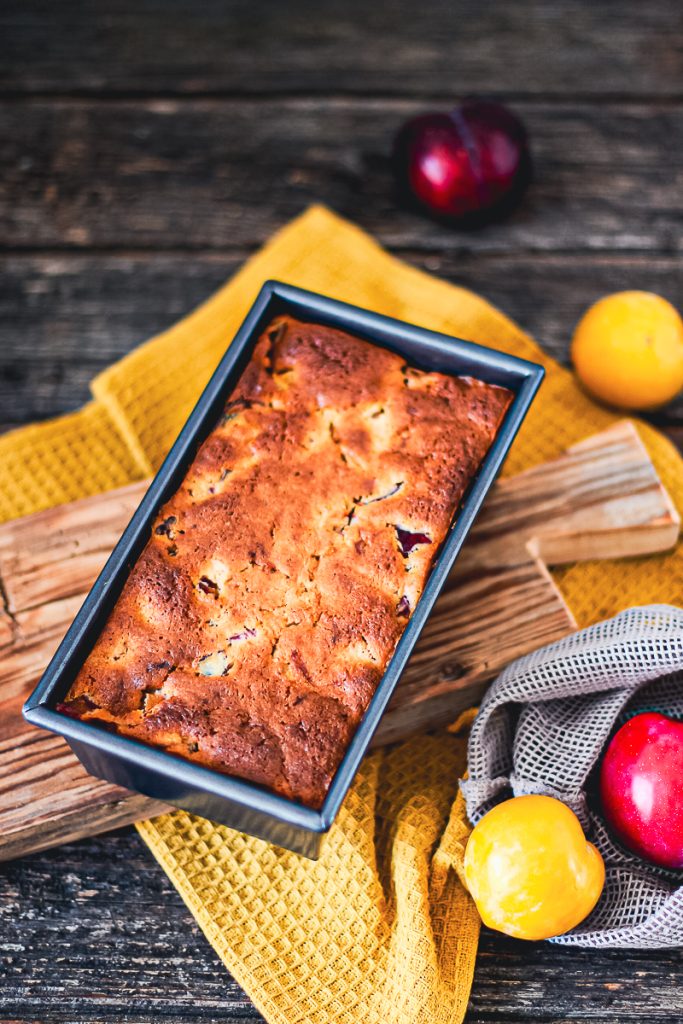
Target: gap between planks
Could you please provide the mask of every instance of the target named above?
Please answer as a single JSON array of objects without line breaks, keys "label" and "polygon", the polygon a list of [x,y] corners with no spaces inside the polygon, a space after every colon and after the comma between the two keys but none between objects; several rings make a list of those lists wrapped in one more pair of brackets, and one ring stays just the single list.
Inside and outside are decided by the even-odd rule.
[{"label": "gap between planks", "polygon": [[[450,722],[462,708],[477,702],[491,679],[514,658],[562,637],[577,626],[547,568],[581,559],[608,558],[665,551],[676,543],[681,522],[632,423],[622,421],[576,445],[556,459],[497,482],[436,605],[376,734],[376,746]],[[0,616],[0,860],[119,826],[165,810],[164,805],[88,776],[61,738],[35,730],[23,721],[20,710],[148,485],[146,481],[5,524],[0,527],[0,576],[4,606]]]}]

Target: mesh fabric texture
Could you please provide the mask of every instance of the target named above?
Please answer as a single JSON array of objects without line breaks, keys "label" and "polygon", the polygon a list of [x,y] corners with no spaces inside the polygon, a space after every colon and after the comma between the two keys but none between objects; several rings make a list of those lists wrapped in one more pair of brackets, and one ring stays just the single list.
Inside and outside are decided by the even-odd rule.
[{"label": "mesh fabric texture", "polygon": [[513,795],[544,794],[561,800],[576,812],[589,839],[596,844],[606,863],[605,887],[594,912],[572,932],[552,940],[560,944],[608,948],[662,948],[683,946],[683,872],[664,870],[649,864],[617,843],[606,828],[595,790],[595,768],[613,730],[638,711],[654,710],[683,720],[683,610],[665,604],[633,608],[521,658],[509,665],[487,692],[469,737],[468,778],[461,782],[470,821],[477,822],[494,804]]},{"label": "mesh fabric texture", "polygon": [[[180,812],[142,823],[138,829],[222,959],[269,1022],[311,1024],[455,1024],[464,1016],[476,955],[478,916],[461,883],[464,845],[469,831],[457,782],[464,769],[464,739],[444,733],[368,757],[316,864]],[[159,465],[265,279],[274,278],[541,362],[547,369],[547,378],[507,461],[506,474],[557,456],[566,446],[611,424],[616,418],[587,399],[570,373],[543,353],[519,327],[479,296],[430,276],[391,257],[358,228],[315,206],[282,230],[203,306],[111,367],[93,381],[93,403],[68,417],[0,436],[0,518],[8,519],[141,478]],[[586,625],[636,603],[669,601],[674,587],[683,592],[683,548],[665,556],[573,566],[556,575],[578,621]],[[679,507],[683,506],[683,463],[672,445],[652,427],[637,425],[659,473]]]}]

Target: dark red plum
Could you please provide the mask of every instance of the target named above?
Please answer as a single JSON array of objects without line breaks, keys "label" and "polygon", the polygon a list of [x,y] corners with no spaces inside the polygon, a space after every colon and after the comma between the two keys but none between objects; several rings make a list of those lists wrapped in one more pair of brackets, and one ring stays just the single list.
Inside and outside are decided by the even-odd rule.
[{"label": "dark red plum", "polygon": [[395,137],[393,159],[396,178],[403,195],[438,219],[472,226],[502,217],[514,207],[531,180],[531,161],[526,130],[523,124],[510,110],[498,103],[473,99],[447,113],[433,112],[417,116],[404,124]]}]

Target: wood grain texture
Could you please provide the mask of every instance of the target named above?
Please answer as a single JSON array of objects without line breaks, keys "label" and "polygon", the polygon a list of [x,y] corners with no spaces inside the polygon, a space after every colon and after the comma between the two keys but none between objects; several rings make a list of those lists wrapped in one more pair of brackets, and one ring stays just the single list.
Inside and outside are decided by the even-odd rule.
[{"label": "wood grain texture", "polygon": [[[56,1024],[147,1024],[165,1021],[195,1022],[263,1021],[223,967],[166,878],[135,833],[126,831],[60,848],[0,866],[0,955],[3,965],[2,1020]],[[656,951],[600,953],[511,940],[483,930],[466,1024],[586,1024],[587,1020],[621,1024],[679,1024],[683,1020],[682,953]]]},{"label": "wood grain texture", "polygon": [[[489,680],[514,658],[563,637],[576,625],[545,565],[666,550],[676,543],[681,522],[632,424],[625,420],[571,448],[558,459],[497,483],[425,628],[378,729],[375,746],[453,721],[460,710],[478,702]],[[0,859],[6,859],[159,812],[163,807],[88,776],[60,739],[33,729],[22,720],[20,710],[148,485],[143,482],[4,524],[0,529],[0,586],[4,603],[4,631],[0,637]]]},{"label": "wood grain texture", "polygon": [[86,13],[78,0],[53,5],[47,0],[34,0],[29,4],[6,4],[0,24],[2,87],[11,94],[62,93],[191,95],[196,93],[223,94],[338,93],[424,96],[486,93],[607,96],[680,94],[683,71],[683,27],[676,4],[661,1],[645,4],[612,0],[597,4],[571,0],[526,0],[515,4],[396,0],[389,4],[369,5],[361,0],[346,0],[342,8],[331,0],[297,0],[288,4],[252,3],[248,0],[179,0],[170,5],[164,0],[91,0]]},{"label": "wood grain texture", "polygon": [[[0,429],[72,410],[88,399],[91,378],[147,338],[164,329],[209,297],[239,266],[252,250],[240,248],[188,256],[181,252],[18,254],[0,256]],[[683,259],[677,255],[640,256],[620,253],[491,253],[474,255],[458,248],[432,253],[394,247],[394,251],[414,265],[476,291],[516,318],[553,356],[565,362],[573,327],[589,304],[608,291],[641,288],[657,292],[683,308]],[[683,423],[683,398],[658,414],[659,422]]]},{"label": "wood grain texture", "polygon": [[[392,250],[428,270],[474,288],[498,304],[563,359],[572,327],[588,302],[614,289],[646,287],[683,306],[680,217],[669,219],[673,186],[680,190],[683,10],[672,0],[489,0],[392,0],[391,4],[297,0],[282,4],[227,0],[93,0],[86,5],[75,0],[4,2],[0,6],[0,225],[12,227],[12,244],[0,227],[0,429],[74,408],[85,399],[90,376],[207,296],[271,230],[311,201],[323,199],[376,233]],[[254,1021],[262,1019],[219,963],[179,899],[131,831],[0,865],[0,1020],[55,1022]],[[444,231],[401,212],[387,194],[386,142],[401,109],[448,104],[473,91],[521,104],[525,117],[538,103],[547,127],[537,157],[537,186],[512,222],[478,235]],[[510,941],[483,933],[467,1024],[642,1024],[683,1022],[680,952],[589,953]],[[239,121],[250,128],[245,139],[232,135],[224,117],[211,122],[228,132],[233,152],[219,138],[193,157],[184,144],[183,97],[236,100],[249,97]],[[147,100],[125,125],[147,131],[150,102],[168,113],[148,144],[153,162],[145,175],[145,134],[125,143],[123,164],[112,151],[118,98]],[[298,100],[291,129],[306,148],[281,152],[284,127],[274,118],[288,108],[271,100]],[[63,117],[56,98],[96,101],[91,114]],[[200,220],[188,243],[176,226],[198,200]],[[651,113],[656,125],[638,140],[633,108]],[[347,97],[370,112],[340,115],[332,101]],[[336,142],[323,128],[319,150],[314,133],[326,116],[338,126]],[[122,216],[129,201],[135,205],[137,226]],[[683,450],[683,427],[668,428]],[[554,105],[563,110],[556,130],[552,124]],[[566,110],[580,124],[568,129]],[[192,140],[206,145],[198,126]]]},{"label": "wood grain texture", "polygon": [[168,245],[190,250],[259,245],[278,226],[316,199],[351,217],[388,246],[443,252],[461,245],[471,252],[611,250],[681,253],[683,240],[679,176],[671,171],[683,160],[683,102],[664,107],[650,102],[600,106],[577,102],[520,101],[514,107],[526,122],[533,144],[536,178],[524,202],[509,219],[476,232],[456,232],[403,209],[396,203],[389,157],[393,135],[404,119],[424,108],[417,100],[276,98],[269,101],[208,99],[108,102],[105,118],[96,100],[32,100],[0,105],[0,135],[4,140],[0,162],[4,199],[0,206],[0,236],[12,248],[157,248]]}]

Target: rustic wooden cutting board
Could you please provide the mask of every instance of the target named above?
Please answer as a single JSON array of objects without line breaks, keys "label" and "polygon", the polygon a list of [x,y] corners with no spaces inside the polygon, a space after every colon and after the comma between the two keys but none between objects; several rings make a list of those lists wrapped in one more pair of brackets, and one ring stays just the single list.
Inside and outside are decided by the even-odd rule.
[{"label": "rustic wooden cutting board", "polygon": [[[572,447],[562,457],[497,483],[432,614],[379,728],[377,745],[451,721],[461,709],[478,701],[489,680],[510,660],[569,633],[577,627],[549,573],[547,567],[585,559],[631,556],[666,550],[676,544],[680,520],[632,424],[625,421]],[[147,817],[165,809],[164,805],[88,776],[62,739],[29,726],[21,718],[21,705],[31,691],[147,486],[143,482],[0,526],[0,860],[10,858]]]}]

